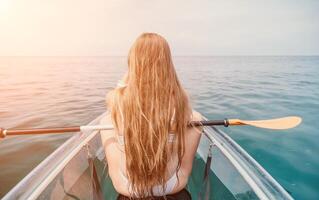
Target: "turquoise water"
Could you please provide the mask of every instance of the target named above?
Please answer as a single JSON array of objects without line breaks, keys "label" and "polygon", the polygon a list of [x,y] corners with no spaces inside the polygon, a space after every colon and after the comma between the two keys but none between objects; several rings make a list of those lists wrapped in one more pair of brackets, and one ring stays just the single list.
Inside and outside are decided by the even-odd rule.
[{"label": "turquoise water", "polygon": [[[302,124],[294,129],[283,131],[264,130],[251,127],[232,127],[223,129],[249,153],[281,184],[297,199],[319,199],[319,156],[318,134],[319,124],[315,121],[319,116],[319,57],[249,57],[176,57],[174,60],[180,79],[189,93],[194,107],[210,119],[234,118],[249,119],[262,119],[294,115],[301,116],[304,120]],[[104,111],[105,107],[104,99],[106,94],[114,85],[126,69],[126,58],[122,57],[0,57],[0,127],[38,127],[68,125],[77,125],[87,123]],[[49,154],[67,139],[71,135],[44,135],[42,136],[26,136],[12,137],[0,142],[0,198],[4,194]]]},{"label": "turquoise water", "polygon": [[[303,123],[297,128],[285,131],[279,131],[267,130],[250,127],[231,127],[224,130],[247,151],[281,184],[297,199],[319,199],[318,187],[319,183],[319,148],[318,143],[319,127],[316,121],[319,116],[319,57],[215,57],[210,58],[195,58],[183,60],[181,68],[181,76],[192,96],[198,110],[211,119],[229,118],[254,119],[263,119],[293,115],[297,115],[303,117]],[[192,71],[196,69],[191,79],[187,78],[187,70]]]}]

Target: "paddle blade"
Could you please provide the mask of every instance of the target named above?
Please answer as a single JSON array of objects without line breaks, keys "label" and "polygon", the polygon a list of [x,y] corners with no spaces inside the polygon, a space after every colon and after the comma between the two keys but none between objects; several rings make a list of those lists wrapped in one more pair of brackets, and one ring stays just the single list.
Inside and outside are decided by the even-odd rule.
[{"label": "paddle blade", "polygon": [[302,121],[302,119],[300,117],[296,116],[289,116],[291,117],[286,117],[274,119],[266,120],[258,120],[254,121],[240,120],[241,123],[247,125],[249,125],[261,128],[272,129],[276,129],[280,130],[293,128],[300,124]]}]

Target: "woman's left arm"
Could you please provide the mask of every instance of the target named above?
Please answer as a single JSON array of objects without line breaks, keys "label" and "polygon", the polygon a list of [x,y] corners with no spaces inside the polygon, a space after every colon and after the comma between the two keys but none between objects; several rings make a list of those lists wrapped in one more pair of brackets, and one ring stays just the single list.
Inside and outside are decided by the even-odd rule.
[{"label": "woman's left arm", "polygon": [[[109,156],[108,157],[110,147],[115,144],[116,140],[114,133],[114,129],[110,129],[112,130],[101,130],[100,132],[102,144],[103,145],[105,152],[107,160]],[[100,121],[100,125],[107,125],[112,124],[112,122],[110,114],[106,115],[108,116],[103,117]]]}]

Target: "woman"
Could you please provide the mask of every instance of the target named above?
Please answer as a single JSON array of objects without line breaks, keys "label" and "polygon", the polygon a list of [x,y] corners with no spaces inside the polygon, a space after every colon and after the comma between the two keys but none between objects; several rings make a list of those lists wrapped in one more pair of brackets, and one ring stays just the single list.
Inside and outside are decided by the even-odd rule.
[{"label": "woman", "polygon": [[173,64],[168,43],[160,35],[152,33],[144,33],[137,39],[131,48],[128,58],[128,72],[115,89],[107,95],[107,105],[111,114],[101,121],[102,124],[113,123],[115,131],[101,131],[101,135],[109,168],[109,172],[114,188],[119,194],[118,199],[165,199],[181,199],[186,200],[191,198],[185,187],[191,172],[193,160],[199,143],[201,130],[194,127],[188,127],[189,122],[193,120],[201,120],[200,114],[193,112],[189,104],[189,100],[177,77]]}]

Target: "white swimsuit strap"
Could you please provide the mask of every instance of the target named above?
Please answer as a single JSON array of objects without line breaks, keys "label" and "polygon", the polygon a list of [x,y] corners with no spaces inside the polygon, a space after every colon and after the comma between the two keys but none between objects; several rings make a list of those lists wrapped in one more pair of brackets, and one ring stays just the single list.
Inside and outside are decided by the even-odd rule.
[{"label": "white swimsuit strap", "polygon": [[[161,185],[157,185],[152,187],[153,195],[156,196],[163,196],[171,193],[175,187],[178,181],[176,173],[175,173],[166,181],[164,189],[163,188]],[[121,169],[120,171],[120,175],[122,178],[124,182],[124,183],[128,189],[130,193],[133,193],[132,185],[130,183],[128,179],[125,175]]]},{"label": "white swimsuit strap", "polygon": [[117,83],[117,88],[123,88],[127,87],[127,86],[126,82],[125,84],[123,80],[119,80]]},{"label": "white swimsuit strap", "polygon": [[[117,134],[117,139],[119,144],[123,146],[125,141],[124,136],[125,135],[121,135]],[[173,143],[175,140],[176,135],[173,133],[169,133],[168,137],[168,141],[169,143]]]},{"label": "white swimsuit strap", "polygon": [[118,143],[122,146],[124,146],[124,135],[119,135],[117,134]]},{"label": "white swimsuit strap", "polygon": [[157,185],[152,188],[154,196],[163,196],[168,194],[172,192],[176,185],[178,180],[177,177],[176,173],[175,173],[166,181],[165,186],[163,191],[163,187],[161,185]]}]

